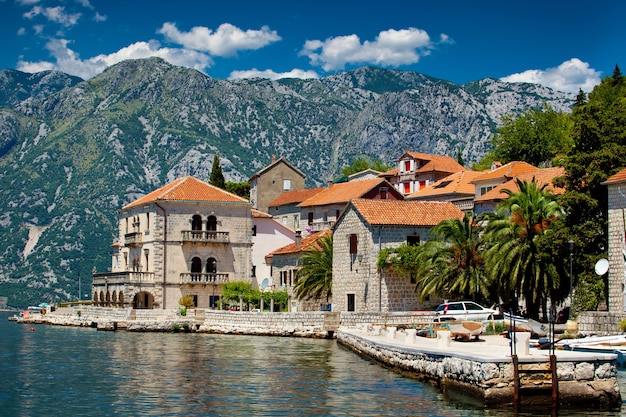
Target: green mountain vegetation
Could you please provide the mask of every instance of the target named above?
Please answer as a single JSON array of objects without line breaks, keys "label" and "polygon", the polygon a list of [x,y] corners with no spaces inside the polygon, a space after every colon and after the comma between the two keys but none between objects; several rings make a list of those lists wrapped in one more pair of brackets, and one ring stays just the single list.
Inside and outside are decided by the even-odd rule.
[{"label": "green mountain vegetation", "polygon": [[320,185],[337,176],[357,156],[366,155],[393,166],[397,157],[407,150],[449,155],[471,163],[480,160],[492,146],[489,142],[504,115],[541,107],[545,101],[557,111],[570,112],[575,97],[530,84],[512,84],[486,79],[462,86],[415,73],[368,67],[332,75],[318,80],[215,80],[197,71],[171,65],[157,58],[121,62],[92,79],[82,80],[56,72],[29,74],[11,70],[0,71],[0,240],[0,296],[7,296],[9,306],[77,299],[80,278],[83,295],[89,293],[92,270],[103,271],[110,267],[109,247],[117,235],[117,210],[127,203],[180,176],[191,175],[209,181],[216,154],[226,183],[239,184],[270,162],[272,155],[283,156],[306,174],[308,186]]}]

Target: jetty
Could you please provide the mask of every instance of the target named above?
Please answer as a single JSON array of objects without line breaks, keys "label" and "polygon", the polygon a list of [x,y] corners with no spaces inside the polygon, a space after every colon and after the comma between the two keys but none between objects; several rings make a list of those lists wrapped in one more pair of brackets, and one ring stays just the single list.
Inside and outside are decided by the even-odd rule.
[{"label": "jetty", "polygon": [[564,407],[594,407],[612,409],[621,407],[621,397],[617,377],[617,355],[610,353],[589,353],[561,350],[546,350],[531,346],[529,333],[518,333],[513,348],[509,339],[499,335],[481,335],[479,339],[468,341],[455,341],[449,331],[438,331],[435,338],[417,337],[414,329],[399,330],[395,327],[383,327],[364,324],[355,328],[341,328],[337,335],[337,343],[363,356],[373,360],[413,378],[434,384],[450,395],[461,394],[465,397],[470,396],[487,407],[520,406],[542,406],[546,409]]}]

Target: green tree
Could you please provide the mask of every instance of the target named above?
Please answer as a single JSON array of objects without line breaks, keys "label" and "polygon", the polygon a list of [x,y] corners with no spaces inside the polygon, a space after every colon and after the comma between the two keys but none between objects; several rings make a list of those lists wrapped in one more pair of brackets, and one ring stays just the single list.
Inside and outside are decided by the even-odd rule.
[{"label": "green tree", "polygon": [[493,146],[489,156],[490,161],[496,160],[505,163],[513,161],[523,161],[536,166],[560,164],[553,160],[559,156],[563,156],[572,146],[572,141],[570,137],[571,129],[571,122],[569,115],[555,111],[545,102],[541,109],[531,109],[516,117],[509,115],[503,117],[503,124],[498,130],[491,142]]},{"label": "green tree", "polygon": [[496,213],[490,216],[484,235],[487,246],[484,256],[486,264],[486,270],[490,272],[491,278],[498,286],[500,294],[505,302],[509,301],[515,309],[521,299],[525,300],[526,310],[529,317],[539,319],[540,308],[543,313],[543,320],[547,317],[547,300],[560,284],[556,259],[545,252],[545,245],[549,244],[546,237],[550,234],[555,223],[562,214],[563,210],[545,184],[541,186],[534,182],[516,180],[518,192],[504,190],[509,197],[499,204]]},{"label": "green tree", "polygon": [[219,156],[216,154],[214,157],[209,183],[212,185],[225,190],[226,184],[225,180],[220,164]]},{"label": "green tree", "polygon": [[376,158],[371,157],[366,155],[359,155],[352,160],[350,166],[344,166],[341,171],[341,175],[336,179],[336,182],[346,181],[349,176],[356,173],[369,169],[372,169],[376,171],[383,172],[387,171],[391,168],[389,165]]},{"label": "green tree", "polygon": [[439,293],[450,297],[471,298],[477,301],[482,301],[488,298],[488,284],[485,279],[484,268],[484,262],[481,254],[483,245],[480,232],[481,228],[471,213],[466,213],[463,219],[451,219],[443,221],[433,228],[432,233],[436,238],[428,241],[424,244],[417,258],[418,263],[417,274],[417,288],[421,288],[420,298],[424,299],[429,295]]},{"label": "green tree", "polygon": [[239,196],[248,200],[250,199],[250,184],[247,180],[243,182],[226,182],[224,189],[229,192]]},{"label": "green tree", "polygon": [[317,247],[312,247],[304,251],[300,259],[300,268],[296,274],[296,279],[294,287],[294,293],[298,299],[309,299],[325,297],[327,303],[332,292],[332,266],[333,238],[332,234],[328,233],[317,239]]},{"label": "green tree", "polygon": [[255,293],[251,286],[251,283],[242,281],[235,281],[224,284],[222,295],[222,299],[226,302],[234,302],[236,305],[241,300],[246,304],[254,302],[260,300],[260,294],[255,294]]}]

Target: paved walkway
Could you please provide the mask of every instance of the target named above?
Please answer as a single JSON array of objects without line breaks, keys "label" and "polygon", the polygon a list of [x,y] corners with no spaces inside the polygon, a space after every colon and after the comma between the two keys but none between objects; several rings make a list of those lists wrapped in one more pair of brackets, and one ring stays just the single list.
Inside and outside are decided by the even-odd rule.
[{"label": "paved walkway", "polygon": [[[482,362],[505,362],[511,360],[511,353],[510,340],[501,335],[481,335],[477,340],[465,341],[458,341],[451,339],[449,343],[445,340],[417,336],[413,339],[402,332],[397,332],[393,338],[390,334],[375,335],[362,329],[348,328],[340,328],[339,332],[344,332],[367,340],[379,345],[400,350],[413,350],[436,354],[442,354],[448,356],[461,357]],[[554,351],[558,362],[587,362],[591,360],[616,360],[618,355],[610,353],[591,353],[558,349]],[[525,352],[525,346],[520,344],[524,341],[519,339],[515,349],[520,362],[547,362],[551,352],[547,349],[540,349],[531,346]]]}]

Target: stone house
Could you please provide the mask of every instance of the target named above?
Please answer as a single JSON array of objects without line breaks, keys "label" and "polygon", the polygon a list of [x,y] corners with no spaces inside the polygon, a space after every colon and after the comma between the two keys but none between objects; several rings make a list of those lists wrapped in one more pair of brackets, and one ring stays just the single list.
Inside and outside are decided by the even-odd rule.
[{"label": "stone house", "polygon": [[403,200],[403,196],[387,181],[381,178],[374,178],[342,183],[333,184],[297,205],[301,212],[300,224],[303,234],[307,234],[323,230],[328,228],[332,228],[340,214],[352,199],[359,198],[378,200]]},{"label": "stone house", "polygon": [[294,231],[301,230],[300,220],[301,216],[301,210],[298,206],[299,204],[325,189],[325,187],[318,188],[306,189],[299,190],[287,191],[281,194],[276,198],[268,203],[268,213],[277,221]]},{"label": "stone house", "polygon": [[[488,173],[484,174],[473,181],[476,187],[476,194],[481,193],[481,195],[474,198],[474,210],[477,215],[486,212],[493,212],[497,209],[497,205],[508,197],[504,190],[515,192],[519,191],[516,180],[518,180],[530,182],[534,180],[537,184],[542,185],[547,184],[546,188],[554,194],[560,194],[564,192],[564,189],[558,188],[553,185],[554,179],[563,176],[565,172],[563,167],[545,168],[542,169],[533,167],[534,170],[525,171],[513,174],[512,172],[505,177],[501,177],[502,183],[495,185],[485,186],[486,181],[489,181],[492,185],[495,178]],[[485,177],[490,178],[485,181]],[[520,163],[527,165],[526,163]]]},{"label": "stone house", "polygon": [[272,273],[272,265],[268,261],[268,255],[274,251],[280,248],[295,242],[295,232],[277,221],[270,215],[254,209],[252,209],[252,219],[253,223],[252,230],[252,287],[256,289],[264,289],[273,286]]},{"label": "stone house", "polygon": [[257,172],[250,179],[250,200],[252,207],[268,214],[269,203],[285,191],[300,190],[305,189],[305,181],[306,175],[283,158],[276,159],[274,155],[270,164]]},{"label": "stone house", "polygon": [[609,263],[608,276],[608,309],[612,312],[622,312],[626,311],[626,204],[626,169],[623,169],[607,179],[603,184],[607,186],[608,190],[608,258]]},{"label": "stone house", "polygon": [[295,296],[293,290],[296,280],[296,274],[299,269],[301,255],[306,251],[312,249],[319,250],[318,240],[323,238],[332,232],[326,229],[304,237],[297,233],[295,242],[280,248],[268,255],[268,261],[272,266],[272,289],[275,290],[283,289],[287,291],[289,299],[289,312],[304,311],[319,311],[321,306],[331,302],[332,299],[326,300],[325,296],[323,299],[299,300]]},{"label": "stone house", "polygon": [[405,197],[406,200],[437,201],[450,201],[466,213],[474,210],[475,185],[471,181],[483,174],[483,172],[464,170],[452,174],[429,185]]},{"label": "stone house", "polygon": [[397,190],[405,196],[414,193],[427,186],[456,172],[465,170],[465,168],[452,158],[447,156],[434,155],[408,151],[399,157],[397,161],[397,167],[387,172],[380,174],[380,177],[386,178]]},{"label": "stone house", "polygon": [[382,271],[377,268],[378,253],[383,249],[398,247],[403,244],[415,245],[430,239],[432,228],[442,221],[453,218],[462,219],[465,214],[451,202],[437,202],[421,201],[354,199],[349,202],[347,208],[343,211],[333,229],[333,311],[381,312],[402,311],[409,311],[423,308],[419,301],[419,295],[415,291],[415,284],[410,277],[401,276],[392,272]]},{"label": "stone house", "polygon": [[180,298],[186,295],[193,297],[195,306],[201,308],[213,308],[220,297],[224,284],[233,281],[251,282],[252,266],[252,224],[251,206],[248,201],[195,178],[188,176],[176,180],[123,207],[119,212],[118,241],[113,246],[111,272],[94,273],[92,286],[93,300],[96,305],[141,308],[173,309],[178,307]]}]

